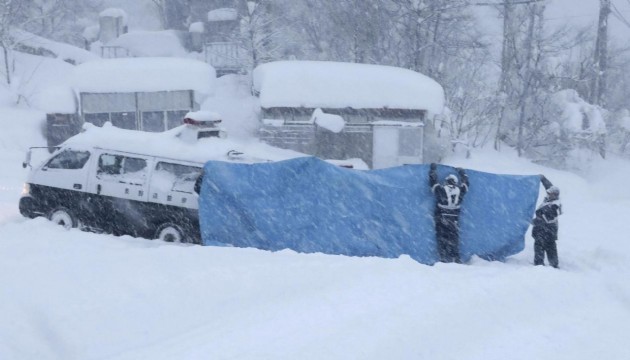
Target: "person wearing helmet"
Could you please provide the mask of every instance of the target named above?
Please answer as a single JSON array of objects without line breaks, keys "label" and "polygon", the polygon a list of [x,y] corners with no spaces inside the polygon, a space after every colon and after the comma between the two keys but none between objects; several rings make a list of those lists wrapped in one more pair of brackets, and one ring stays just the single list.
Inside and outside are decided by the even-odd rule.
[{"label": "person wearing helmet", "polygon": [[559,268],[559,262],[556,241],[558,238],[558,218],[562,213],[562,208],[559,197],[560,193],[559,189],[550,182],[544,175],[540,175],[541,181],[546,190],[547,195],[542,203],[535,212],[535,217],[532,222],[533,226],[532,233],[534,240],[534,265],[544,265],[544,258],[546,253],[549,264],[555,268]]},{"label": "person wearing helmet", "polygon": [[440,184],[437,180],[437,165],[433,162],[430,166],[429,179],[429,185],[436,198],[436,205],[434,215],[437,245],[439,257],[441,262],[450,262],[461,263],[459,251],[459,217],[461,205],[463,199],[468,190],[468,179],[463,169],[459,168],[456,170],[459,176],[452,174],[448,175],[445,179],[444,184]]}]

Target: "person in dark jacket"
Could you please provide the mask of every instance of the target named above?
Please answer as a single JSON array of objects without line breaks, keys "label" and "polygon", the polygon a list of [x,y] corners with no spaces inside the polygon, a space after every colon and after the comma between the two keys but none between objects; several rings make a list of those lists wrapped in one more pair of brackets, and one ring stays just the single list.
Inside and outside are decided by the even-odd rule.
[{"label": "person in dark jacket", "polygon": [[457,171],[461,179],[461,183],[457,176],[453,174],[446,176],[444,184],[437,183],[437,164],[433,163],[430,165],[429,180],[429,185],[436,198],[436,204],[434,216],[437,244],[438,252],[441,262],[450,262],[461,263],[459,249],[459,217],[461,205],[463,199],[468,190],[468,179],[463,169],[458,168]]},{"label": "person in dark jacket", "polygon": [[535,213],[535,217],[532,222],[533,223],[532,236],[534,239],[534,265],[544,265],[544,258],[546,253],[549,264],[555,268],[559,268],[559,262],[556,241],[558,238],[558,218],[562,213],[562,209],[559,197],[560,193],[559,189],[550,182],[545,176],[541,175],[541,181],[546,190],[547,194],[543,202],[538,208]]}]

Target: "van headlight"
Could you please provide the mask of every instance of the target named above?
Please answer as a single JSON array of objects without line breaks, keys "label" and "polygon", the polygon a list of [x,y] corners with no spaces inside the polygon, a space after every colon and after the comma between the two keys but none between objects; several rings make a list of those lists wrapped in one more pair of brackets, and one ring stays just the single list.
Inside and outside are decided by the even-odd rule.
[{"label": "van headlight", "polygon": [[30,193],[30,184],[24,182],[21,194],[23,196],[29,195]]}]

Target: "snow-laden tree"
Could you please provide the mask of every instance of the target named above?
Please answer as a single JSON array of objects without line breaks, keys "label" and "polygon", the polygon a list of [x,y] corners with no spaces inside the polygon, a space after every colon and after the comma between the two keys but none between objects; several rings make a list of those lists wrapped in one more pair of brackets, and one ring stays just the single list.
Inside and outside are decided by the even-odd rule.
[{"label": "snow-laden tree", "polygon": [[12,75],[15,67],[13,56],[14,48],[18,45],[13,35],[13,29],[23,25],[28,22],[28,13],[26,3],[21,0],[0,0],[0,49],[2,52],[2,67],[0,70],[2,73],[4,86],[10,87],[12,83]]},{"label": "snow-laden tree", "polygon": [[245,49],[248,55],[248,61],[247,68],[252,69],[263,63],[279,59],[281,52],[281,45],[279,39],[284,30],[284,26],[281,20],[281,12],[277,5],[277,1],[271,0],[249,0],[246,5],[247,12],[240,15],[240,35],[239,41]]},{"label": "snow-laden tree", "polygon": [[585,170],[594,159],[604,157],[606,153],[606,142],[608,130],[604,119],[607,115],[607,111],[600,107],[589,103],[580,97],[576,91],[571,89],[559,91],[549,96],[546,101],[538,103],[540,110],[536,117],[538,124],[536,133],[532,135],[533,142],[527,149],[526,155],[535,160],[548,165],[575,170]]},{"label": "snow-laden tree", "polygon": [[24,30],[51,39],[65,42],[77,45],[82,45],[82,39],[81,34],[86,25],[91,22],[100,8],[102,0],[19,0],[20,5],[27,19],[18,27]]}]

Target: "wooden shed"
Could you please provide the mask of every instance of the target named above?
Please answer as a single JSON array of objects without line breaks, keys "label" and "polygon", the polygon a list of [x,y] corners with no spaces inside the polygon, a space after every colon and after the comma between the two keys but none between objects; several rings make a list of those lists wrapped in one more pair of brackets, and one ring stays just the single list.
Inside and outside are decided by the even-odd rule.
[{"label": "wooden shed", "polygon": [[[254,90],[260,100],[261,109],[259,138],[271,145],[300,151],[328,159],[360,158],[372,168],[379,168],[423,162],[424,138],[424,124],[428,117],[442,112],[444,101],[444,91],[437,82],[419,73],[405,69],[386,66],[350,63],[307,61],[280,61],[261,65],[254,70]],[[335,116],[342,121],[341,126],[330,127],[328,122],[320,122],[315,113]]]}]

